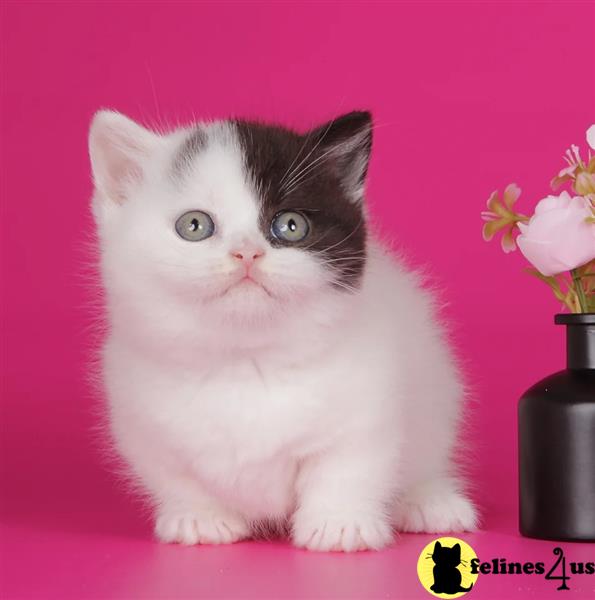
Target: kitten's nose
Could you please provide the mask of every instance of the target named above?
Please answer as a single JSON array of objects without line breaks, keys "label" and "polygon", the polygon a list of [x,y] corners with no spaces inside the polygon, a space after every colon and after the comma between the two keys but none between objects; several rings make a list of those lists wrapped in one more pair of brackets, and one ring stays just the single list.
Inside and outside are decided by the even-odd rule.
[{"label": "kitten's nose", "polygon": [[258,246],[250,244],[244,244],[234,249],[230,252],[231,256],[235,258],[248,264],[253,263],[257,259],[263,256],[265,253],[264,249]]}]

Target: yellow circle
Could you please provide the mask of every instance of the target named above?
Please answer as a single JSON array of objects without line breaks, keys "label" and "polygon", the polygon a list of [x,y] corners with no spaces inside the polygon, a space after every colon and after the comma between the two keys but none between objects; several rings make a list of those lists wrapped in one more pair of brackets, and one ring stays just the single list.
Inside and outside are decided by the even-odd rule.
[{"label": "yellow circle", "polygon": [[434,540],[424,547],[418,559],[417,568],[418,577],[423,587],[431,594],[440,598],[457,598],[471,591],[479,575],[471,573],[471,560],[478,557],[473,549],[465,541],[452,537],[442,537]]}]

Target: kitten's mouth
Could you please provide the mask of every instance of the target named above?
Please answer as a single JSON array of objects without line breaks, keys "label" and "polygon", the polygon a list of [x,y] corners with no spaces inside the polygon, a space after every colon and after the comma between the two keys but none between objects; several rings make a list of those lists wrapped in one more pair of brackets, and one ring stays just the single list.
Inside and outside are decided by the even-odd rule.
[{"label": "kitten's mouth", "polygon": [[238,289],[238,290],[243,288],[247,289],[254,288],[259,288],[266,293],[266,295],[272,298],[274,297],[264,284],[250,276],[251,275],[245,274],[242,278],[237,280],[222,292],[221,297],[227,295],[231,290]]}]

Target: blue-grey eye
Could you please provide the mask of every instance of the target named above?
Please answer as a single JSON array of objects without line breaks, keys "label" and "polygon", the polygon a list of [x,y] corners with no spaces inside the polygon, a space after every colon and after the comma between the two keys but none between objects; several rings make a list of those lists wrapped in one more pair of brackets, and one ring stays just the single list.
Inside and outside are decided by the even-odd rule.
[{"label": "blue-grey eye", "polygon": [[185,213],[178,218],[175,224],[175,229],[179,236],[186,240],[195,242],[204,240],[212,236],[215,230],[215,226],[211,217],[205,212],[194,210]]},{"label": "blue-grey eye", "polygon": [[274,218],[271,224],[271,231],[274,237],[282,242],[295,243],[303,240],[308,235],[310,227],[307,219],[301,213],[292,211],[286,211],[277,214]]}]

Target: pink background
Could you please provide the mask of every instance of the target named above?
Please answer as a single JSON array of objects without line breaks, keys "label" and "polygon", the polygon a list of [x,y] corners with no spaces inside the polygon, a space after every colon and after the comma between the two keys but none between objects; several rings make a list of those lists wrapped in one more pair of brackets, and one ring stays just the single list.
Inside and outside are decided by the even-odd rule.
[{"label": "pink background", "polygon": [[[380,230],[405,249],[414,264],[429,265],[435,282],[444,288],[455,337],[477,400],[470,415],[472,450],[460,452],[473,474],[477,499],[484,512],[484,531],[464,537],[484,560],[497,556],[526,561],[550,557],[554,543],[520,539],[516,529],[516,400],[524,389],[541,377],[563,366],[563,332],[551,324],[558,305],[543,284],[524,274],[521,255],[504,256],[497,245],[482,242],[479,215],[490,192],[515,180],[524,191],[519,204],[527,211],[548,192],[548,181],[562,166],[561,154],[572,142],[584,145],[584,134],[595,114],[593,21],[595,5],[589,2],[415,3],[61,3],[5,2],[2,6],[2,67],[1,260],[2,341],[0,594],[3,598],[280,597],[428,597],[415,578],[417,555],[432,536],[403,536],[392,549],[376,554],[321,556],[295,550],[286,544],[244,543],[233,547],[178,548],[152,543],[149,523],[103,464],[95,426],[100,405],[84,379],[93,330],[93,292],[87,287],[90,180],[86,141],[89,119],[99,107],[112,107],[149,124],[173,124],[193,119],[243,115],[306,127],[355,108],[371,108],[377,125],[369,183],[369,201]],[[535,577],[480,577],[473,594],[477,597],[556,596],[555,583]],[[563,544],[570,560],[593,558],[593,545]],[[595,576],[571,579],[572,595],[586,595],[595,589]]]}]

